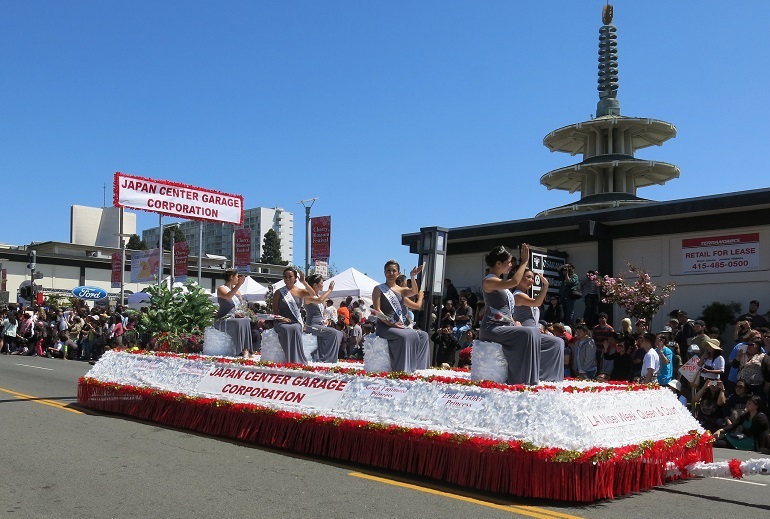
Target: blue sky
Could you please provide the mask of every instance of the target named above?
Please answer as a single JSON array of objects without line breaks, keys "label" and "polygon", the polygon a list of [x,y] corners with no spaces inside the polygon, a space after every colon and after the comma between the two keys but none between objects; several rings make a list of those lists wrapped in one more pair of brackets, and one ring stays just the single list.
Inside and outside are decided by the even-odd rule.
[{"label": "blue sky", "polygon": [[[550,153],[541,142],[551,130],[587,119],[595,112],[598,37],[603,1],[334,1],[78,1],[0,1],[0,174],[6,219],[0,242],[68,241],[70,204],[100,206],[115,171],[179,182],[244,195],[246,207],[279,206],[295,213],[295,263],[304,264],[304,211],[298,201],[318,196],[312,215],[332,215],[332,262],[340,271],[352,266],[379,279],[384,261],[394,256],[407,269],[418,261],[400,244],[401,234],[436,225],[452,227],[532,217],[539,211],[577,200],[580,195],[548,190],[538,182],[547,171],[579,162],[580,157]],[[767,187],[766,126],[770,112],[767,26],[770,2],[750,1],[733,10],[729,3],[706,0],[697,3],[652,0],[614,2],[620,65],[620,103],[622,115],[658,118],[677,125],[678,138],[636,156],[678,164],[682,175],[664,186],[640,189],[639,197],[668,200]],[[139,213],[138,229],[157,225],[156,214]]]}]

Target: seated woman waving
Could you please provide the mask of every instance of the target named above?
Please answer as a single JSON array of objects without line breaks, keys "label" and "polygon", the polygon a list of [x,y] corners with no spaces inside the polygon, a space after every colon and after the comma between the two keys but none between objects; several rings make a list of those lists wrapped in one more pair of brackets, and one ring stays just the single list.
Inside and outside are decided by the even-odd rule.
[{"label": "seated woman waving", "polygon": [[313,360],[326,363],[336,363],[338,359],[340,346],[346,335],[341,331],[324,325],[324,303],[333,290],[335,284],[332,280],[326,292],[322,293],[324,280],[322,276],[314,274],[306,278],[306,284],[316,295],[306,295],[303,300],[305,307],[307,321],[306,331],[316,336],[318,343],[318,348],[313,354]]},{"label": "seated woman waving", "polygon": [[283,273],[283,279],[285,286],[274,292],[272,303],[273,312],[278,316],[275,320],[274,327],[278,336],[279,342],[289,363],[308,364],[303,348],[303,336],[304,320],[301,313],[301,306],[305,297],[315,297],[315,292],[305,284],[305,288],[298,288],[297,279],[304,283],[304,275],[300,270],[299,274],[293,267],[287,267]]},{"label": "seated woman waving", "polygon": [[397,261],[389,260],[385,265],[384,270],[386,281],[374,288],[372,295],[374,309],[378,318],[375,330],[376,335],[388,340],[391,367],[393,371],[403,371],[408,373],[429,367],[429,337],[425,331],[410,329],[406,327],[406,319],[403,309],[402,300],[418,293],[416,275],[422,271],[422,266],[413,268],[410,274],[412,287],[401,287],[396,284],[396,280],[399,274],[400,267]]},{"label": "seated woman waving", "polygon": [[541,336],[540,377],[540,381],[562,381],[564,377],[564,341],[560,338],[539,331],[540,311],[539,307],[543,304],[548,293],[549,283],[545,276],[538,275],[542,285],[537,298],[532,298],[528,294],[535,282],[535,273],[527,267],[520,281],[513,293],[515,304],[512,316],[515,321],[519,321],[522,325],[536,328]]},{"label": "seated woman waving", "polygon": [[508,365],[507,383],[512,384],[537,384],[540,380],[541,335],[535,327],[522,326],[514,320],[512,313],[515,306],[514,296],[509,289],[518,286],[527,267],[529,252],[528,246],[524,244],[521,248],[521,264],[512,277],[505,279],[513,267],[512,256],[509,250],[502,246],[496,247],[485,256],[485,261],[489,269],[489,274],[483,279],[482,286],[485,305],[485,312],[479,331],[479,340],[500,343]]},{"label": "seated woman waving", "polygon": [[235,354],[241,354],[248,359],[253,350],[250,319],[244,316],[243,310],[243,304],[239,288],[245,283],[245,275],[239,275],[235,269],[227,269],[224,273],[224,284],[218,287],[217,292],[218,311],[215,317],[214,327],[220,331],[227,333],[231,338],[235,346]]},{"label": "seated woman waving", "polygon": [[[425,292],[420,291],[417,296],[416,300],[413,299],[414,296],[402,298],[402,311],[405,318],[405,323],[407,327],[413,327],[414,323],[414,311],[421,311],[423,306]],[[400,287],[408,287],[406,276],[402,274],[397,277],[396,284]]]}]

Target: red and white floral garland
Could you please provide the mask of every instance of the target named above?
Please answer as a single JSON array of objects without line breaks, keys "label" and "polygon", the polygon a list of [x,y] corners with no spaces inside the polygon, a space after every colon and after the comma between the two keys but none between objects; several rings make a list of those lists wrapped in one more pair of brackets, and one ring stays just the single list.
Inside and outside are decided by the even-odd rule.
[{"label": "red and white floral garland", "polygon": [[[360,377],[383,378],[397,380],[435,382],[518,392],[562,391],[568,393],[598,393],[612,391],[636,391],[657,390],[661,388],[656,384],[632,384],[610,381],[599,384],[575,385],[568,384],[576,379],[565,378],[566,383],[562,386],[543,384],[535,386],[520,384],[507,384],[484,380],[477,381],[462,377],[434,375],[426,376],[401,372],[383,372],[377,373],[367,372],[362,369],[340,366],[307,365],[291,363],[276,363],[242,358],[226,357],[214,357],[197,354],[187,354],[153,351],[116,349],[116,351],[138,355],[162,357],[171,357],[200,362],[230,363],[248,366],[265,367],[276,369],[293,370],[305,372],[353,375]],[[445,371],[454,372],[468,372],[468,369],[453,369]]]},{"label": "red and white floral garland", "polygon": [[675,463],[671,462],[667,464],[666,471],[667,477],[681,476],[682,477],[731,477],[737,479],[741,479],[747,475],[770,475],[770,458],[752,459],[745,461],[734,459],[728,461],[707,463],[698,461],[694,462],[685,458]]}]

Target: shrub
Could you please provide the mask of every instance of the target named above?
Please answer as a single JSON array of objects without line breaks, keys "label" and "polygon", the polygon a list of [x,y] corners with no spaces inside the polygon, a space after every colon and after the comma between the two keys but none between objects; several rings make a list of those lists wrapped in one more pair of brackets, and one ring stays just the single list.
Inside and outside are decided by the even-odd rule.
[{"label": "shrub", "polygon": [[196,351],[198,345],[202,345],[202,330],[209,326],[213,323],[216,307],[211,301],[207,292],[193,281],[189,279],[184,285],[170,288],[166,283],[150,286],[146,290],[150,297],[150,306],[147,312],[141,313],[136,327],[140,333],[149,333],[153,338],[153,344],[160,345],[167,351]]},{"label": "shrub", "polygon": [[733,301],[727,304],[715,301],[703,307],[701,318],[705,322],[708,327],[717,327],[722,334],[728,324],[733,324],[737,315],[741,313],[741,304]]}]

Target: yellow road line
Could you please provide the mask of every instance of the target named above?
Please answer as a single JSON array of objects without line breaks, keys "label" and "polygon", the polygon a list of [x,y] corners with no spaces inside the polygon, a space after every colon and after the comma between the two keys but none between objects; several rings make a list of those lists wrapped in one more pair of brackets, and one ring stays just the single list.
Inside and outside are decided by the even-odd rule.
[{"label": "yellow road line", "polygon": [[347,475],[355,477],[409,489],[467,502],[469,503],[540,519],[585,519],[581,517],[562,513],[538,507],[523,505],[502,505],[474,498],[458,495],[443,491],[375,476],[357,472],[352,472]]},{"label": "yellow road line", "polygon": [[0,387],[0,391],[11,395],[19,399],[24,399],[29,400],[32,402],[53,407],[78,414],[85,414],[81,411],[67,407],[68,404],[46,399],[40,399],[32,395],[28,395]]}]

